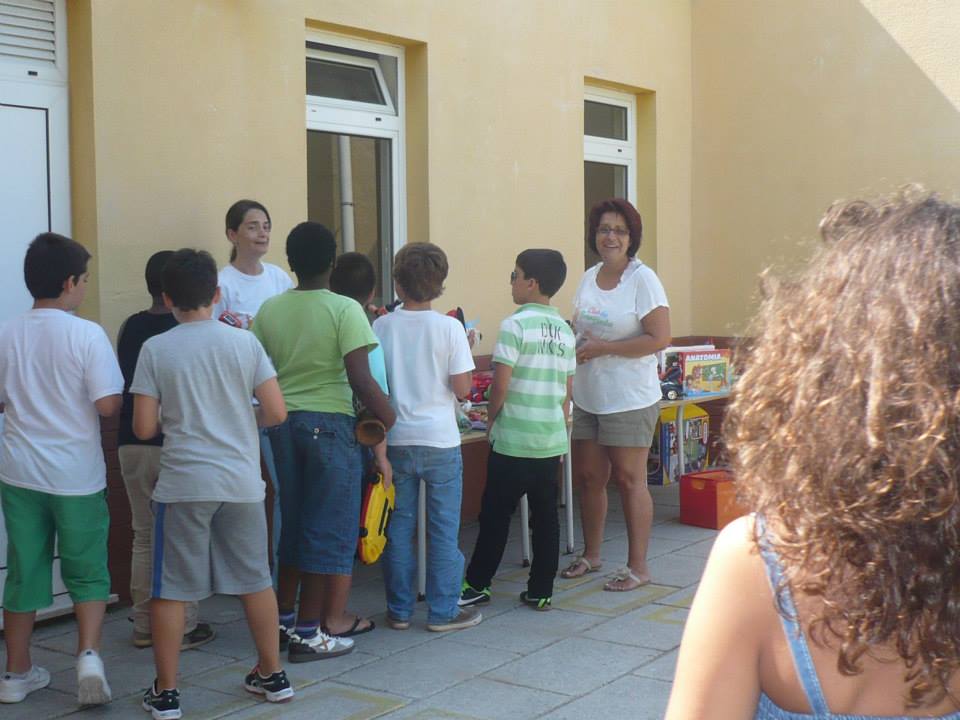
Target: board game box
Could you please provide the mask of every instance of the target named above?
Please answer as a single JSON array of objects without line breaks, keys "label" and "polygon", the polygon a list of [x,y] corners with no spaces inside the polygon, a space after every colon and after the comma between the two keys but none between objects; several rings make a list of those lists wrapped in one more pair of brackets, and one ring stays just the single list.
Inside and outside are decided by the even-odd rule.
[{"label": "board game box", "polygon": [[684,396],[700,396],[730,390],[730,349],[714,349],[683,352],[678,353],[682,370]]}]

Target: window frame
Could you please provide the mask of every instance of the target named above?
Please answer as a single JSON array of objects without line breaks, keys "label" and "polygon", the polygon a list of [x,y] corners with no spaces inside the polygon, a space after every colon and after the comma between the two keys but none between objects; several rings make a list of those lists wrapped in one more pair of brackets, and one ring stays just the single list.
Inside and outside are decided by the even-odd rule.
[{"label": "window frame", "polygon": [[[391,260],[406,242],[407,214],[406,197],[405,68],[405,50],[403,46],[362,40],[331,32],[307,30],[305,41],[395,57],[397,70],[396,97],[392,97],[378,62],[370,59],[305,47],[305,57],[319,57],[346,64],[353,64],[364,67],[374,67],[385,99],[389,102],[388,106],[316,96],[306,95],[306,130],[389,139],[391,143]],[[384,288],[394,292],[392,278],[381,278]]]},{"label": "window frame", "polygon": [[[379,90],[385,99],[383,104],[347,100],[325,96],[319,96],[307,95],[308,101],[317,106],[323,106],[340,109],[394,115],[398,114],[380,65],[372,59],[330,52],[306,47],[306,59],[322,60],[341,65],[349,65],[373,70]],[[347,47],[340,42],[341,47]]]},{"label": "window frame", "polygon": [[583,100],[597,103],[625,108],[627,112],[626,125],[627,140],[620,140],[588,135],[584,132],[583,140],[584,146],[584,161],[622,166],[627,168],[627,188],[626,199],[636,206],[637,200],[637,157],[636,98],[633,94],[595,87],[586,87]]}]

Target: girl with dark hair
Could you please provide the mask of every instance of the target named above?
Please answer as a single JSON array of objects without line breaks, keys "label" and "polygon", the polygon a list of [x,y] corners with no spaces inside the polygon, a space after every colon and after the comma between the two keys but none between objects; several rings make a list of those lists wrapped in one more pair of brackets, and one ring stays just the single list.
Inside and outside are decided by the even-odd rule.
[{"label": "girl with dark hair", "polygon": [[767,284],[768,293],[723,430],[743,503],[757,513],[729,524],[717,538],[686,624],[667,719],[719,719],[960,717],[960,465],[960,207],[910,190],[880,203],[857,202],[833,206],[820,226],[824,244],[799,278]]},{"label": "girl with dark hair", "polygon": [[573,385],[573,408],[572,451],[574,479],[580,486],[580,503],[585,549],[560,575],[565,578],[577,578],[601,568],[600,552],[607,509],[607,484],[612,477],[619,489],[627,528],[629,548],[627,562],[603,587],[609,591],[629,591],[651,582],[646,557],[653,516],[653,503],[647,486],[646,463],[658,414],[661,393],[654,354],[670,344],[669,302],[656,273],[634,257],[641,243],[642,227],[640,213],[625,199],[599,201],[589,213],[587,242],[602,260],[584,274],[574,300],[574,327],[577,338],[577,369]]},{"label": "girl with dark hair", "polygon": [[214,308],[214,317],[235,326],[249,328],[257,312],[264,301],[293,287],[293,283],[288,274],[277,266],[261,261],[270,246],[271,219],[265,206],[255,200],[239,200],[230,207],[225,217],[226,235],[232,246],[229,264],[220,271],[218,280],[221,291],[221,300]]}]

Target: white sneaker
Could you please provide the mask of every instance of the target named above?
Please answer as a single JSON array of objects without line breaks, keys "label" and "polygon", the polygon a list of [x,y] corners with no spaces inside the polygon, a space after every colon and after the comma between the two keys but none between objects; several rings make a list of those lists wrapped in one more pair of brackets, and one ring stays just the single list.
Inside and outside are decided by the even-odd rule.
[{"label": "white sneaker", "polygon": [[103,662],[95,650],[89,649],[84,651],[78,656],[77,667],[78,689],[78,701],[81,706],[108,704],[112,698],[111,691],[106,679]]},{"label": "white sneaker", "polygon": [[23,701],[29,693],[47,687],[50,682],[50,674],[46,669],[33,665],[27,673],[18,674],[4,673],[0,678],[0,703],[17,703]]},{"label": "white sneaker", "polygon": [[330,636],[319,630],[314,637],[306,639],[294,634],[289,643],[288,660],[292,663],[301,663],[337,657],[350,653],[354,647],[354,641],[349,638]]}]

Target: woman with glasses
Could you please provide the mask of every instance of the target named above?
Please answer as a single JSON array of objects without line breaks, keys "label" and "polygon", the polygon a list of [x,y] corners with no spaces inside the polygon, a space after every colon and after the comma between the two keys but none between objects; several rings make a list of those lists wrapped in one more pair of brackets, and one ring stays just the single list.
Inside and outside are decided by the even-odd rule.
[{"label": "woman with glasses", "polygon": [[603,589],[610,591],[629,591],[651,582],[646,557],[653,516],[653,502],[647,487],[646,462],[657,418],[661,393],[654,353],[669,345],[671,337],[668,302],[663,287],[653,270],[635,258],[642,236],[641,216],[634,206],[623,198],[599,201],[589,212],[587,242],[602,261],[585,272],[575,296],[574,327],[577,339],[577,368],[573,386],[573,475],[580,488],[580,504],[585,550],[560,575],[565,578],[575,578],[601,569],[600,551],[607,509],[607,485],[611,477],[619,490],[627,528],[629,548],[626,566],[615,573]]}]

